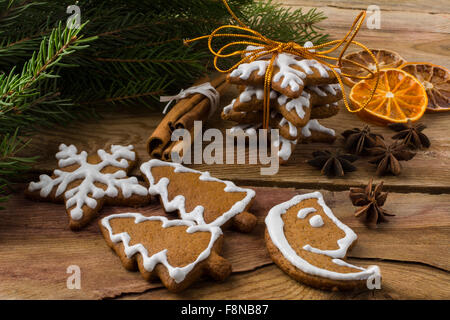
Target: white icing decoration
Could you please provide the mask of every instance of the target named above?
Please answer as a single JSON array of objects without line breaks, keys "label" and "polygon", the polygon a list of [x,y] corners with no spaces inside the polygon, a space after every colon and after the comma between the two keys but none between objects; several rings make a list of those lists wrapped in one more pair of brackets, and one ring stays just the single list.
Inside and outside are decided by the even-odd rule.
[{"label": "white icing decoration", "polygon": [[341,92],[339,84],[328,84],[326,85],[320,85],[312,86],[308,86],[308,90],[309,89],[313,91],[318,95],[322,97],[324,97],[328,95],[329,94],[336,96],[338,92]]},{"label": "white icing decoration", "polygon": [[[282,88],[286,88],[289,86],[291,90],[295,92],[300,90],[304,85],[303,79],[307,78],[307,75],[310,75],[314,73],[312,67],[319,71],[321,77],[327,78],[329,77],[328,70],[331,69],[327,66],[323,65],[316,60],[312,59],[300,59],[294,55],[286,53],[281,53],[277,55],[273,65],[278,67],[279,71],[274,74],[272,81],[277,82],[282,79],[280,86]],[[269,64],[269,60],[258,60],[248,63],[243,63],[231,72],[230,77],[237,77],[243,80],[247,80],[254,71],[257,71],[257,75],[261,77],[265,75],[267,68]],[[303,71],[290,67],[294,65],[300,67]]]},{"label": "white icing decoration", "polygon": [[295,99],[291,99],[284,95],[280,95],[277,100],[278,104],[283,107],[283,104],[288,112],[290,112],[294,107],[299,118],[303,119],[305,115],[304,107],[308,108],[309,106],[310,108],[310,94],[305,91],[303,91],[301,96]]},{"label": "white icing decoration", "polygon": [[289,65],[298,65],[298,61],[293,55],[289,54],[279,54],[275,60],[274,64],[279,68],[279,71],[274,74],[272,81],[277,82],[283,79],[280,85],[281,88],[285,88],[290,87],[292,91],[299,91],[300,87],[304,87],[304,83],[302,79],[305,79],[307,76],[305,72],[310,74],[313,73],[309,68],[303,72],[293,68]]},{"label": "white icing decoration", "polygon": [[[326,278],[337,280],[365,280],[372,276],[380,276],[380,269],[376,266],[371,266],[366,269],[351,265],[339,259],[345,257],[347,251],[350,246],[357,238],[356,234],[351,229],[336,218],[329,207],[326,205],[320,192],[314,192],[308,194],[298,195],[286,202],[277,205],[270,210],[265,220],[268,232],[272,241],[286,259],[293,265],[302,271],[309,274]],[[284,232],[284,222],[281,216],[286,213],[288,209],[307,199],[317,199],[318,204],[322,207],[323,211],[332,222],[345,233],[345,237],[338,240],[337,242],[339,249],[335,250],[320,250],[307,245],[302,248],[306,250],[326,255],[334,258],[332,262],[342,266],[343,265],[360,270],[360,272],[345,273],[341,273],[328,270],[313,265],[299,256],[286,239]]]},{"label": "white icing decoration", "polygon": [[[260,46],[258,46],[248,45],[245,50],[248,51],[260,49],[264,48]],[[270,60],[271,55],[269,55],[271,54],[265,55],[261,57],[260,56],[258,60],[260,59],[264,59],[269,58]],[[252,52],[248,52],[244,53],[244,56],[248,56],[252,54]]]},{"label": "white icing decoration", "polygon": [[257,71],[257,75],[260,76],[264,76],[267,68],[268,66],[268,61],[266,60],[257,60],[250,63],[246,63],[239,65],[236,69],[231,72],[230,76],[233,77],[238,77],[243,80],[247,80],[254,71]]},{"label": "white icing decoration", "polygon": [[229,114],[231,111],[236,100],[237,99],[233,99],[230,104],[224,107],[223,109],[223,113],[225,114]]},{"label": "white icing decoration", "polygon": [[[174,279],[176,283],[182,282],[188,273],[200,262],[206,259],[210,256],[213,245],[222,233],[221,229],[218,227],[203,225],[196,225],[192,221],[178,220],[170,220],[161,216],[153,216],[147,217],[137,213],[124,213],[120,214],[113,214],[102,219],[102,226],[108,230],[111,241],[115,243],[123,242],[124,250],[127,257],[130,258],[137,253],[140,253],[143,259],[143,265],[146,271],[151,272],[157,264],[161,263],[166,267],[169,273],[170,277]],[[114,234],[109,220],[119,218],[134,218],[136,224],[146,221],[161,221],[163,228],[178,226],[188,226],[187,233],[204,232],[211,232],[210,242],[205,250],[201,252],[194,262],[182,267],[174,267],[170,265],[167,259],[167,249],[161,251],[149,256],[148,251],[142,244],[138,243],[130,246],[131,236],[126,232]]]},{"label": "white icing decoration", "polygon": [[319,123],[317,119],[312,119],[314,120],[309,120],[309,122],[303,127],[301,132],[304,137],[310,137],[312,133],[311,134],[311,130],[313,131],[317,131],[325,133],[332,136],[335,136],[335,131],[332,129],[323,126]]},{"label": "white icing decoration", "polygon": [[261,127],[262,125],[261,123],[259,124],[254,125],[250,124],[241,124],[234,126],[231,128],[230,129],[230,134],[236,135],[234,134],[242,133],[242,131],[245,136],[253,136],[257,135],[257,129]]},{"label": "white icing decoration", "polygon": [[285,118],[283,116],[279,123],[280,126],[282,127],[287,124],[289,128],[289,133],[291,137],[297,137],[298,134],[297,127],[296,127],[290,122]]},{"label": "white icing decoration", "polygon": [[298,211],[297,217],[301,219],[304,219],[308,214],[313,213],[317,211],[316,209],[312,207],[307,207],[309,208],[303,208]]},{"label": "white icing decoration", "polygon": [[[251,86],[247,86],[243,92],[239,95],[239,101],[243,103],[250,102],[253,96],[255,96],[257,100],[263,100],[264,98],[264,89]],[[273,99],[277,97],[277,93],[273,90],[271,90],[270,95],[270,99]]]},{"label": "white icing decoration", "polygon": [[[78,154],[77,148],[73,145],[67,146],[62,143],[59,147],[59,151],[56,155],[60,169],[75,164],[80,166],[72,172],[68,172],[57,169],[53,172],[56,177],[54,179],[47,175],[40,175],[40,182],[30,182],[28,190],[32,192],[40,189],[40,197],[47,197],[57,185],[55,196],[57,197],[64,193],[64,197],[66,201],[66,209],[75,206],[70,212],[70,215],[73,220],[80,220],[83,216],[83,204],[93,209],[98,205],[96,200],[106,196],[111,197],[116,197],[121,189],[122,195],[127,198],[134,194],[144,196],[148,194],[147,189],[140,185],[136,177],[127,177],[125,170],[119,170],[113,173],[102,173],[101,170],[108,166],[112,166],[125,169],[129,165],[127,160],[135,161],[135,153],[132,145],[126,146],[112,145],[109,153],[101,149],[96,152],[102,161],[94,165],[87,162],[88,154],[84,150]],[[82,180],[81,184],[71,189],[67,190],[67,186],[75,180]],[[96,186],[95,182],[106,185],[106,190]]]},{"label": "white icing decoration", "polygon": [[316,228],[321,227],[325,224],[324,223],[322,217],[320,215],[316,215],[311,218],[310,218],[309,222],[311,226]]},{"label": "white icing decoration", "polygon": [[[290,122],[280,114],[281,119],[280,119],[278,123],[279,127],[282,127],[287,124],[289,129],[289,132],[290,136],[296,138],[298,134],[297,127],[296,127]],[[274,118],[279,114],[276,110],[272,110],[270,116],[272,119]]]},{"label": "white icing decoration", "polygon": [[279,135],[278,140],[273,141],[273,145],[278,148],[278,157],[286,161],[289,159],[292,153],[293,149],[293,145],[297,145],[297,140],[289,140]]},{"label": "white icing decoration", "polygon": [[246,196],[241,200],[235,203],[228,211],[223,213],[208,225],[215,226],[221,226],[233,217],[242,212],[243,212],[255,195],[255,191],[251,189],[247,189],[238,187],[231,181],[221,180],[210,176],[209,172],[202,172],[185,167],[178,163],[166,162],[157,159],[153,159],[142,164],[140,168],[141,172],[146,176],[150,184],[149,190],[148,190],[151,195],[158,195],[161,197],[164,207],[167,212],[170,212],[178,210],[182,219],[195,221],[198,224],[206,224],[203,217],[204,207],[198,204],[191,212],[186,212],[185,205],[185,197],[182,195],[177,195],[169,202],[167,187],[170,182],[168,178],[162,177],[155,185],[155,180],[151,172],[152,167],[169,166],[173,167],[176,173],[195,173],[200,174],[199,180],[204,181],[211,181],[223,183],[225,185],[224,190],[226,192],[239,192],[246,193]]},{"label": "white icing decoration", "polygon": [[[305,42],[303,47],[305,48],[309,48],[314,46],[312,42],[310,41],[306,41],[308,42]],[[317,51],[314,49],[309,49],[308,51],[313,52]]]}]

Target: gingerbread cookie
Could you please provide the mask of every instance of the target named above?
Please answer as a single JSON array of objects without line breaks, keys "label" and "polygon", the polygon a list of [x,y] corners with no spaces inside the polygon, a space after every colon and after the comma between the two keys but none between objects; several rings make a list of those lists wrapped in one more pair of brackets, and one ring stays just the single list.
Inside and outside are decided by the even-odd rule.
[{"label": "gingerbread cookie", "polygon": [[103,235],[109,247],[113,249],[120,258],[124,267],[132,272],[138,269],[146,281],[158,277],[170,291],[177,292],[183,290],[203,275],[207,274],[220,282],[228,277],[231,272],[231,264],[219,255],[222,245],[223,236],[220,228],[208,225],[196,225],[193,221],[177,220],[169,220],[161,216],[146,217],[138,213],[123,213],[110,215],[102,219],[99,224]]},{"label": "gingerbread cookie", "polygon": [[230,103],[230,104],[224,107],[220,117],[224,120],[237,122],[241,124],[248,124],[255,123],[262,120],[262,116],[260,112],[256,111],[245,112],[237,111],[233,110],[233,106],[235,99]]},{"label": "gingerbread cookie", "polygon": [[158,195],[163,206],[167,212],[177,211],[182,219],[194,221],[198,224],[206,224],[225,228],[231,225],[241,232],[250,232],[255,226],[257,221],[255,216],[247,212],[250,207],[255,196],[255,191],[238,187],[231,182],[211,177],[208,172],[202,172],[185,167],[180,164],[161,161],[154,159],[142,164],[140,168],[150,186],[148,191],[152,195]]},{"label": "gingerbread cookie", "polygon": [[308,122],[306,126],[301,129],[301,139],[302,143],[314,142],[333,143],[336,139],[336,135],[334,130],[326,127],[320,124],[318,120],[314,119]]},{"label": "gingerbread cookie", "polygon": [[57,156],[59,169],[55,169],[52,176],[41,175],[39,182],[31,182],[25,192],[31,199],[65,203],[67,213],[70,221],[69,225],[72,230],[80,229],[91,221],[104,204],[116,205],[139,206],[147,204],[151,199],[146,187],[139,183],[136,177],[128,177],[127,174],[135,163],[137,158],[132,146],[111,145],[109,153],[101,149],[96,154],[88,155],[86,151],[79,152],[74,145],[67,146],[61,143]]},{"label": "gingerbread cookie", "polygon": [[262,128],[262,123],[257,123],[259,124],[239,124],[230,128],[228,132],[232,135],[236,135],[241,134],[247,137],[257,136],[257,130],[261,128]]},{"label": "gingerbread cookie", "polygon": [[[286,164],[294,151],[297,144],[298,140],[290,140],[278,135],[278,138],[270,137],[271,144],[278,150],[277,153],[280,165]],[[240,124],[233,127],[229,129],[231,134],[236,135],[241,134],[247,138],[255,137],[258,138],[257,130],[262,128],[262,124],[260,123],[255,125],[249,124]],[[299,140],[303,139],[299,136]]]},{"label": "gingerbread cookie", "polygon": [[325,119],[333,116],[339,113],[340,107],[338,101],[333,103],[322,105],[318,105],[314,106],[311,110],[310,118],[313,119]]},{"label": "gingerbread cookie", "polygon": [[[291,98],[295,98],[299,97],[305,86],[310,85],[327,84],[336,82],[336,77],[329,67],[321,64],[316,60],[312,59],[303,59],[287,53],[279,53],[274,62],[273,74],[271,86],[275,90]],[[227,80],[231,83],[238,84],[244,84],[261,87],[264,83],[264,79],[267,68],[269,64],[269,60],[258,60],[248,63],[244,63],[240,65],[227,76]]]},{"label": "gingerbread cookie", "polygon": [[279,130],[279,134],[286,139],[291,140],[297,140],[299,136],[301,128],[300,129],[290,122],[279,113],[276,111],[272,111],[270,115],[269,123],[272,128],[277,129]]},{"label": "gingerbread cookie", "polygon": [[330,104],[341,100],[343,96],[342,91],[340,85],[336,83],[336,84],[317,85],[305,87],[304,90],[311,95],[311,105],[315,106],[320,105]]},{"label": "gingerbread cookie", "polygon": [[310,118],[311,108],[311,95],[305,91],[303,91],[300,97],[293,99],[288,97],[284,95],[280,95],[276,101],[274,108],[276,110],[281,114],[283,118],[297,128],[306,125]]},{"label": "gingerbread cookie", "polygon": [[379,281],[381,277],[379,268],[375,265],[364,268],[352,265],[344,261],[347,251],[357,239],[356,235],[351,229],[336,218],[329,207],[325,203],[320,191],[302,195],[298,195],[286,202],[274,206],[269,212],[265,220],[266,226],[265,239],[268,251],[272,259],[283,271],[296,280],[316,288],[332,290],[348,290],[367,287],[367,282]]},{"label": "gingerbread cookie", "polygon": [[[301,101],[301,108],[312,106],[332,104],[342,99],[342,92],[339,84],[326,84],[328,85],[306,86],[299,98],[293,99],[281,94],[277,94],[276,91],[272,90],[270,96],[271,100],[271,105],[281,110],[286,109],[285,105],[289,103],[292,109],[294,104],[298,105]],[[247,86],[242,90],[237,99],[233,100],[232,109],[235,111],[243,111],[247,112],[252,111],[259,111],[263,109],[264,91],[264,87],[259,87]]]},{"label": "gingerbread cookie", "polygon": [[278,139],[271,139],[271,142],[278,150],[277,154],[279,159],[279,163],[284,166],[288,161],[293,153],[298,142],[298,140],[291,140],[287,139],[280,135],[279,135]]},{"label": "gingerbread cookie", "polygon": [[[243,91],[239,94],[238,98],[234,100],[232,106],[234,111],[255,111],[262,110],[263,103],[264,97],[264,89],[259,87],[245,86]],[[270,99],[273,100],[277,98],[278,94],[273,90],[271,90],[270,95]]]},{"label": "gingerbread cookie", "polygon": [[[305,88],[300,97],[293,99],[283,95],[272,94],[271,108],[278,111],[287,120],[297,127],[303,127],[309,121],[310,117],[314,119],[321,119],[330,117],[338,113],[340,107],[336,102],[343,97],[338,84],[338,88],[333,85],[326,85],[322,86],[313,86],[314,89]],[[263,108],[263,88],[247,87],[231,105],[226,107],[227,114],[222,117],[230,120],[234,119],[242,123],[252,123],[257,114],[249,112],[261,111]],[[252,95],[251,100],[241,99],[242,94],[245,96]]]}]

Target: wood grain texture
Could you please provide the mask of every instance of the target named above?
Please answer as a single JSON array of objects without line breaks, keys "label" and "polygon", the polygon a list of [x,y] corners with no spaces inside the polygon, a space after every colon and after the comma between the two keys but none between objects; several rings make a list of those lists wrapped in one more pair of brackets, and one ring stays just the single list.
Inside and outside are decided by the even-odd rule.
[{"label": "wood grain texture", "polygon": [[[55,154],[60,143],[75,144],[79,150],[94,150],[107,147],[111,144],[133,144],[141,160],[146,162],[149,158],[145,149],[145,141],[161,119],[163,115],[147,112],[133,114],[121,113],[107,114],[100,122],[90,121],[62,128],[43,130],[27,150],[28,154],[38,154],[42,156],[33,169],[37,172],[51,172],[56,166]],[[296,150],[286,166],[281,166],[276,175],[260,175],[260,165],[245,165],[235,164],[191,165],[194,169],[210,171],[212,175],[221,178],[230,179],[240,184],[249,184],[263,186],[277,186],[303,188],[332,188],[336,190],[342,190],[352,186],[365,184],[375,173],[375,166],[368,164],[366,157],[355,161],[358,171],[349,174],[342,178],[330,178],[320,175],[320,171],[313,168],[306,164],[306,160],[311,159],[314,150],[326,148],[332,150],[342,149],[342,142],[339,138],[334,144],[329,146],[318,143],[297,146]],[[431,148],[419,152],[413,160],[406,162],[402,162],[403,169],[400,177],[390,176],[383,177],[387,189],[397,191],[450,192],[450,185],[446,182],[450,180],[450,136],[443,134],[450,126],[450,113],[445,114],[427,114],[420,120],[428,126],[425,132],[432,142]],[[351,114],[344,109],[337,116],[320,122],[326,126],[334,128],[338,134],[353,127],[362,127],[362,123],[356,115]],[[224,131],[234,125],[230,122],[224,122],[217,116],[209,122],[208,127],[219,128]],[[393,131],[383,127],[374,127],[374,132],[381,133],[387,138],[393,135]],[[141,176],[140,170],[134,169],[131,174]]]},{"label": "wood grain texture", "polygon": [[[67,225],[67,218],[62,205],[50,203],[38,203],[25,199],[21,193],[10,198],[7,209],[0,215],[0,274],[0,298],[20,298],[53,299],[59,298],[92,299],[111,298],[142,292],[161,287],[159,282],[149,283],[142,279],[138,272],[128,272],[122,266],[118,258],[107,246],[102,237],[96,221],[79,232],[71,232]],[[447,212],[450,195],[390,194],[385,208],[396,214],[388,223],[380,225],[377,230],[370,230],[353,216],[354,209],[346,192],[322,191],[326,202],[333,210],[336,216],[355,231],[359,237],[358,242],[348,257],[358,258],[357,265],[376,264],[384,260],[382,269],[383,283],[389,295],[395,294],[399,298],[412,298],[425,293],[413,292],[418,290],[407,286],[397,288],[396,282],[389,281],[395,277],[390,273],[413,272],[418,268],[435,277],[433,281],[427,278],[428,286],[421,285],[421,290],[430,291],[430,298],[445,293],[440,291],[431,296],[431,291],[441,288],[439,283],[448,281],[448,272],[450,268],[450,253],[447,246],[450,241],[450,218]],[[233,272],[250,274],[264,266],[272,264],[265,247],[263,235],[265,226],[264,219],[269,209],[276,204],[287,200],[297,194],[312,191],[280,188],[255,188],[257,195],[251,210],[258,218],[258,225],[250,235],[227,230],[222,256],[230,261],[233,267]],[[165,215],[158,202],[142,208],[106,207],[101,211],[100,216],[123,212],[139,212],[145,215]],[[81,270],[81,290],[68,290],[65,284],[69,275],[65,272],[70,265],[78,265]],[[296,298],[309,298],[332,297],[324,293],[312,295],[315,290],[307,289],[307,294]],[[237,284],[233,281],[249,281],[239,276],[222,284],[224,289]],[[293,282],[287,275],[282,274],[276,276],[283,283]],[[200,284],[194,287],[209,293],[209,280],[208,285]],[[188,296],[181,294],[178,298],[187,297],[198,289],[188,289]],[[422,200],[412,207],[411,202],[419,196]],[[264,287],[258,290],[259,298],[264,298]],[[350,298],[344,293],[341,298]],[[257,272],[254,281],[258,282]],[[277,298],[270,295],[265,298]],[[267,277],[267,271],[262,272]]]},{"label": "wood grain texture", "polygon": [[402,0],[398,1],[382,0],[378,0],[372,3],[365,0],[337,0],[333,1],[323,0],[274,0],[277,2],[290,7],[302,7],[309,6],[319,8],[321,11],[328,7],[333,8],[340,8],[352,10],[360,10],[367,9],[368,6],[372,4],[377,5],[384,11],[400,11],[406,13],[415,12],[435,14],[443,14],[450,13],[450,9],[446,0],[439,0],[430,2],[426,2],[422,0]]},{"label": "wood grain texture", "polygon": [[[450,299],[450,217],[448,213],[450,200],[450,170],[448,165],[450,158],[450,113],[444,114],[426,114],[422,120],[428,127],[425,132],[432,140],[432,148],[420,152],[413,160],[405,163],[401,176],[383,178],[390,193],[385,208],[396,215],[376,230],[369,230],[352,216],[354,209],[347,197],[348,187],[366,184],[375,171],[364,159],[357,160],[358,171],[339,179],[327,179],[305,163],[313,150],[325,148],[318,144],[302,145],[297,148],[288,166],[284,167],[274,176],[261,176],[258,165],[193,165],[198,169],[210,171],[213,176],[232,180],[241,185],[263,186],[257,189],[257,198],[251,212],[258,216],[258,224],[254,232],[245,235],[230,230],[226,232],[223,256],[232,262],[234,274],[222,284],[205,279],[181,294],[171,294],[158,283],[149,283],[143,280],[139,273],[124,270],[118,258],[106,245],[95,222],[80,232],[75,233],[69,230],[63,206],[50,203],[36,203],[24,199],[21,193],[14,195],[0,216],[0,299],[28,298],[41,299],[97,299],[114,298],[137,299]],[[375,264],[380,266],[383,277],[383,289],[375,292],[347,293],[335,293],[316,290],[295,282],[274,265],[267,254],[263,241],[264,217],[268,209],[275,204],[288,199],[298,192],[312,191],[322,188],[327,203],[338,217],[358,234],[358,242],[349,254],[350,262],[364,266]],[[408,61],[429,61],[449,68],[450,25],[448,0],[425,1],[421,0],[398,1],[380,0],[375,3],[359,0],[332,1],[318,0],[277,0],[287,6],[307,9],[316,7],[328,17],[320,24],[333,40],[345,34],[359,11],[371,4],[377,4],[381,10],[381,30],[368,30],[364,25],[356,39],[372,48],[384,48],[396,51]],[[136,106],[123,109],[117,108],[97,111],[104,117],[100,120],[88,119],[64,127],[58,126],[40,131],[34,137],[27,154],[42,156],[34,168],[35,179],[39,173],[48,173],[56,167],[54,156],[60,143],[75,144],[80,149],[91,151],[114,144],[134,144],[142,161],[146,161],[145,142],[162,118],[161,114]],[[346,129],[363,125],[355,115],[342,110],[336,117],[322,121],[340,133]],[[71,265],[78,265],[81,269],[82,290],[68,290],[66,268]],[[232,126],[231,122],[222,122],[217,113],[207,127],[224,129]],[[152,204],[138,211],[148,215],[164,213],[158,204]],[[135,210],[109,206],[102,211],[102,215]],[[231,90],[222,97],[222,106],[236,96],[236,91]],[[388,137],[393,134],[385,128],[375,127],[374,131]],[[328,149],[339,149],[342,143],[338,141]],[[281,186],[286,188],[266,188],[270,186]],[[297,190],[287,187],[308,188]]]},{"label": "wood grain texture", "polygon": [[[289,277],[273,264],[263,267],[252,272],[234,274],[224,283],[203,282],[195,284],[191,290],[175,295],[163,289],[152,290],[141,294],[131,294],[119,298],[124,299],[210,299],[233,300],[259,299],[270,300],[290,300],[365,299],[448,299],[450,295],[449,285],[450,277],[448,273],[441,271],[435,271],[419,265],[406,266],[402,264],[382,262],[377,262],[383,273],[384,288],[378,291],[333,292],[317,290],[299,283]],[[368,266],[372,262],[363,262],[359,260],[349,260],[362,266]],[[413,290],[410,288],[422,288]]]}]

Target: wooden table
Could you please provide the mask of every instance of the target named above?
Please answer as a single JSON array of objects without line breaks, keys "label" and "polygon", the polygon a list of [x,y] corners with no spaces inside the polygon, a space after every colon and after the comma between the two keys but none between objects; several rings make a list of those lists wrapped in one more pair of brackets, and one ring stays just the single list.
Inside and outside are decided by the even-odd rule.
[{"label": "wooden table", "polygon": [[[69,231],[63,206],[49,203],[37,203],[26,200],[21,192],[14,194],[0,215],[0,298],[7,299],[25,298],[50,299],[56,298],[105,299],[109,298],[122,299],[450,299],[450,114],[426,114],[422,120],[428,127],[425,131],[433,143],[430,149],[419,151],[414,160],[404,163],[401,177],[383,177],[386,188],[390,192],[385,208],[396,215],[374,230],[369,229],[353,217],[354,208],[348,198],[348,187],[365,185],[376,170],[363,159],[356,161],[359,170],[343,178],[328,179],[305,163],[313,150],[325,148],[319,144],[300,145],[289,163],[273,176],[260,176],[258,165],[193,165],[198,169],[210,171],[213,176],[232,180],[239,185],[255,187],[257,198],[251,211],[259,217],[256,230],[248,235],[227,230],[223,256],[230,260],[233,266],[233,274],[223,283],[216,283],[210,280],[200,281],[181,294],[171,294],[159,283],[148,283],[137,273],[125,271],[114,253],[107,248],[96,222],[79,232]],[[322,191],[327,203],[338,217],[358,234],[358,244],[349,252],[350,262],[364,266],[375,264],[380,266],[383,277],[382,290],[345,293],[328,292],[313,289],[294,281],[281,271],[269,258],[263,242],[264,217],[270,207],[297,194],[316,190]],[[395,2],[383,0],[378,2],[382,12],[381,30],[361,29],[358,40],[374,48],[386,48],[397,51],[408,60],[431,62],[449,67],[449,17],[448,6],[444,0],[431,2],[419,1]],[[40,132],[34,139],[29,152],[41,155],[41,159],[33,169],[34,178],[41,172],[49,173],[56,165],[54,155],[60,143],[75,144],[80,149],[92,151],[113,144],[134,144],[143,162],[147,160],[144,143],[161,119],[161,114],[138,108],[132,112],[128,109],[102,113],[104,119],[82,121],[67,127],[59,127]],[[368,8],[365,1],[314,1],[282,0],[284,4],[290,6],[319,7],[329,18],[321,24],[334,37],[342,36],[359,10]],[[332,127],[339,133],[345,129],[362,126],[361,121],[355,116],[343,110],[336,117],[322,122]],[[72,265],[80,266],[81,273],[81,289],[67,289],[67,268]],[[145,214],[164,214],[158,202],[139,210]],[[216,114],[208,126],[223,129],[230,127],[231,123],[222,122]],[[129,210],[117,207],[105,207],[101,212],[101,216]],[[393,134],[388,129],[377,127],[373,130],[388,137]],[[224,105],[235,93],[232,89],[221,101]],[[339,140],[328,149],[339,149],[343,144]]]}]

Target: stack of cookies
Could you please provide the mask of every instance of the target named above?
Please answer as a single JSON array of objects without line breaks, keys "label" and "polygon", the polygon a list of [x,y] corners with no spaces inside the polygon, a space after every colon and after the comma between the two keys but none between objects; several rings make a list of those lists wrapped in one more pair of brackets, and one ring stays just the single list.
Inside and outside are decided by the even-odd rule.
[{"label": "stack of cookies", "polygon": [[[314,60],[303,59],[287,53],[281,53],[275,58],[270,96],[270,117],[269,124],[272,129],[279,129],[279,139],[272,139],[272,143],[279,147],[280,164],[287,162],[296,146],[300,142],[335,142],[335,131],[321,125],[317,120],[331,117],[337,114],[339,110],[339,102],[342,98],[342,92],[335,75],[330,68]],[[240,95],[223,109],[221,116],[225,120],[231,120],[239,124],[231,130],[242,129],[247,134],[255,133],[262,126],[263,114],[264,88],[264,80],[270,57],[263,57],[253,62],[241,64],[227,76],[227,81],[240,86]],[[312,43],[305,43],[305,47],[311,47]],[[252,50],[256,47],[249,46],[246,50]]]}]

